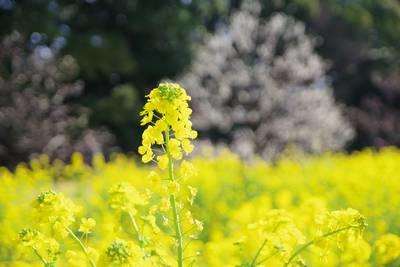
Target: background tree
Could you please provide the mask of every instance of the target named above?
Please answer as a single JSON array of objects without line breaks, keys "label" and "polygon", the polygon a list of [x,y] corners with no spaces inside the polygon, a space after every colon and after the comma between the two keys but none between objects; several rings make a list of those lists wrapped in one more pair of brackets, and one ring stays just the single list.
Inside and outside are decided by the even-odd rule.
[{"label": "background tree", "polygon": [[[172,77],[190,63],[192,44],[196,42],[209,24],[226,11],[227,1],[223,0],[196,1],[186,0],[167,0],[163,1],[153,0],[140,1],[134,0],[121,0],[115,1],[101,0],[69,1],[65,0],[15,1],[0,1],[0,34],[4,36],[16,29],[30,37],[30,48],[42,45],[60,50],[62,54],[72,55],[77,61],[80,67],[79,78],[85,81],[86,88],[79,100],[80,103],[92,110],[89,120],[91,126],[106,126],[116,134],[117,144],[125,151],[136,150],[141,134],[138,126],[138,107],[142,106],[145,94],[165,76]],[[125,85],[122,89],[121,84]]]},{"label": "background tree", "polygon": [[77,104],[70,103],[71,99],[80,95],[83,88],[83,82],[75,79],[78,72],[78,66],[75,60],[70,56],[57,57],[56,53],[50,49],[40,48],[31,53],[27,53],[24,46],[24,41],[21,35],[15,32],[4,38],[0,44],[0,165],[12,166],[22,160],[27,160],[32,153],[45,153],[50,156],[66,160],[73,151],[80,151],[89,156],[98,152],[107,152],[113,136],[104,130],[98,131],[88,128],[88,110]]},{"label": "background tree", "polygon": [[[62,55],[72,55],[80,66],[79,79],[85,82],[85,90],[80,97],[69,100],[90,109],[89,122],[90,127],[107,126],[116,136],[117,144],[125,151],[136,150],[141,135],[136,116],[138,108],[143,104],[143,96],[164,77],[174,78],[190,65],[195,43],[199,43],[204,33],[213,32],[230,21],[229,16],[240,7],[242,0],[207,0],[203,1],[181,0],[150,0],[146,1],[130,0],[84,0],[80,1],[52,0],[18,1],[4,0],[0,2],[0,38],[17,30],[29,38],[27,49],[33,51],[36,47],[49,48]],[[316,37],[316,50],[327,62],[327,79],[332,82],[335,99],[346,106],[344,114],[356,130],[356,136],[346,149],[353,150],[368,146],[399,145],[400,111],[400,69],[399,64],[400,44],[397,39],[400,34],[400,3],[396,0],[375,1],[371,0],[261,0],[262,6],[261,17],[266,18],[277,12],[292,16],[304,23],[307,32]]]},{"label": "background tree", "polygon": [[314,52],[314,40],[305,34],[305,28],[303,24],[284,14],[275,14],[267,22],[260,17],[261,5],[256,1],[244,1],[239,12],[234,12],[228,25],[217,30],[216,34],[208,37],[204,44],[198,48],[192,67],[181,77],[181,82],[189,91],[193,98],[193,121],[196,129],[200,130],[200,137],[210,139],[217,143],[228,142],[233,150],[246,157],[257,153],[268,159],[273,159],[289,145],[293,145],[307,152],[319,152],[342,149],[352,136],[351,128],[342,117],[339,109],[335,104],[325,76],[326,63]]},{"label": "background tree", "polygon": [[264,15],[278,11],[293,15],[306,23],[308,31],[321,37],[318,48],[318,52],[332,63],[328,73],[332,80],[336,99],[347,106],[345,114],[356,130],[356,137],[348,149],[360,149],[366,146],[372,146],[379,147],[387,145],[400,145],[400,137],[398,133],[400,129],[400,43],[397,39],[400,35],[400,2],[396,0],[375,1],[371,0],[349,1],[327,0],[283,0],[279,1],[263,1]]}]

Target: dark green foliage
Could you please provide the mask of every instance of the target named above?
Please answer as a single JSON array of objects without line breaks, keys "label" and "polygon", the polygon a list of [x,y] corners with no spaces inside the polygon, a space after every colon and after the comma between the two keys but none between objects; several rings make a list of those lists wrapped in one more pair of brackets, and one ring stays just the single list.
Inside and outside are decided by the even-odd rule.
[{"label": "dark green foliage", "polygon": [[[50,46],[61,55],[72,54],[80,67],[79,78],[85,82],[85,90],[81,96],[67,101],[83,104],[92,111],[89,120],[90,127],[107,126],[117,137],[118,144],[126,151],[133,151],[140,138],[137,113],[143,102],[144,95],[164,77],[173,78],[190,66],[194,48],[205,32],[214,30],[215,25],[228,22],[228,15],[241,5],[242,0],[82,0],[78,1],[56,0],[39,0],[25,1],[5,0],[0,2],[0,39],[16,30],[31,38],[25,48],[29,50],[41,45]],[[318,52],[331,63],[328,74],[331,79],[336,99],[348,106],[346,114],[358,133],[350,149],[356,149],[366,146],[399,145],[400,111],[400,2],[396,0],[262,0],[264,18],[270,17],[272,13],[279,11],[291,15],[305,23],[307,32],[319,38]],[[121,89],[120,84],[128,85]]]},{"label": "dark green foliage", "polygon": [[[138,115],[136,111],[141,107],[144,96],[163,77],[173,77],[190,63],[192,46],[206,29],[205,25],[225,11],[228,0],[193,1],[165,0],[164,1],[152,0],[141,1],[137,0],[120,0],[114,1],[106,0],[90,1],[34,0],[15,3],[8,9],[0,8],[1,36],[16,29],[28,36],[38,32],[41,40],[36,43],[31,43],[30,48],[39,45],[60,46],[61,53],[73,55],[80,67],[80,78],[85,81],[85,91],[79,100],[92,110],[90,121],[91,126],[107,126],[116,133],[118,144],[125,150],[132,151],[140,136],[140,131],[137,124]],[[129,108],[120,108],[120,98],[116,94],[129,94],[128,98],[131,102]],[[137,92],[133,92],[112,89],[119,84],[130,84]]]},{"label": "dark green foliage", "polygon": [[92,124],[97,125],[108,125],[108,128],[111,129],[114,134],[119,137],[121,146],[127,150],[131,151],[136,149],[140,140],[140,136],[135,136],[132,134],[138,130],[136,128],[138,124],[136,120],[135,114],[139,114],[141,105],[138,99],[138,95],[139,93],[137,89],[129,85],[120,85],[115,87],[111,91],[111,95],[107,98],[93,99],[92,118]]},{"label": "dark green foliage", "polygon": [[109,152],[112,137],[107,131],[90,129],[88,122],[88,110],[73,101],[81,94],[83,87],[82,81],[76,79],[79,68],[75,60],[69,55],[59,57],[55,51],[47,50],[46,54],[42,54],[41,50],[35,50],[32,54],[24,49],[24,38],[19,34],[15,32],[3,38],[0,44],[0,165],[13,166],[19,162],[28,160],[32,154],[45,153],[52,158],[68,159],[73,151],[80,151],[89,159],[93,154],[101,152],[105,153]]}]

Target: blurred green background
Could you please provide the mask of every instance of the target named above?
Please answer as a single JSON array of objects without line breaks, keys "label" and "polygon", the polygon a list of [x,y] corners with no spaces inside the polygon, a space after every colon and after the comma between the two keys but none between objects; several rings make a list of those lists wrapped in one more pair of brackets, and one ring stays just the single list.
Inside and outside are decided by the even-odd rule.
[{"label": "blurred green background", "polygon": [[[145,95],[164,78],[174,79],[189,69],[194,60],[199,43],[225,25],[229,25],[231,16],[243,5],[241,0],[129,0],[92,0],[80,1],[34,0],[30,1],[0,0],[0,98],[0,165],[14,166],[19,161],[27,160],[32,154],[44,152],[56,157],[67,158],[72,150],[87,152],[88,158],[92,152],[135,151],[141,136],[138,117]],[[326,73],[335,101],[354,131],[354,135],[342,148],[348,150],[357,150],[367,146],[380,147],[390,145],[400,146],[400,2],[396,0],[265,0],[260,2],[262,7],[260,17],[266,20],[278,12],[291,16],[305,25],[305,33],[315,39],[315,51],[327,64]],[[50,59],[45,68],[36,61],[25,62],[30,56]],[[213,140],[218,134],[212,129],[203,132],[203,137]]]}]

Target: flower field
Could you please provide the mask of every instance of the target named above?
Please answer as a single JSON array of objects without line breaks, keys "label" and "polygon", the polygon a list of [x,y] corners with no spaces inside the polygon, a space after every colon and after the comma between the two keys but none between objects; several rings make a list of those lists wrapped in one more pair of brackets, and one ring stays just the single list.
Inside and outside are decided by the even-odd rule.
[{"label": "flower field", "polygon": [[[400,226],[399,221],[400,199],[400,176],[399,172],[400,150],[387,149],[377,153],[368,150],[351,156],[339,154],[306,159],[300,162],[284,159],[273,166],[261,161],[250,164],[243,163],[235,155],[225,152],[215,157],[204,155],[191,160],[198,173],[186,181],[199,190],[191,208],[193,216],[203,223],[203,231],[199,234],[196,228],[190,233],[191,223],[185,221],[184,229],[189,231],[184,239],[185,244],[193,239],[184,251],[187,256],[197,255],[195,266],[240,266],[250,262],[265,239],[269,238],[258,259],[265,259],[264,266],[282,266],[293,250],[316,237],[330,225],[325,223],[335,216],[334,210],[340,210],[344,220],[353,214],[347,208],[354,208],[366,217],[367,225],[361,238],[356,239],[347,235],[330,237],[327,241],[314,244],[300,254],[301,258],[311,266],[398,266],[400,253]],[[160,200],[165,193],[153,173],[154,169],[139,165],[132,159],[119,155],[106,164],[100,155],[94,159],[93,167],[86,166],[81,155],[75,154],[71,164],[65,165],[57,161],[50,165],[46,157],[33,161],[29,165],[19,165],[14,174],[2,168],[0,183],[0,205],[1,209],[0,234],[0,252],[1,266],[43,266],[30,248],[21,245],[18,239],[18,232],[25,227],[38,227],[31,204],[42,191],[52,190],[62,193],[73,201],[77,207],[71,227],[77,232],[82,217],[91,217],[97,222],[94,228],[84,239],[88,247],[95,248],[99,263],[107,252],[107,248],[116,238],[136,243],[135,232],[126,214],[111,209],[110,202],[113,196],[109,190],[121,182],[136,188],[131,196],[139,197],[142,193],[147,202],[138,209],[138,224],[151,242],[148,250],[154,250],[151,262],[131,266],[161,265],[161,261],[174,267],[174,244],[165,225],[168,216],[163,216],[160,210],[167,209]],[[86,266],[85,256],[71,238],[56,237],[59,233],[53,233],[59,245],[58,266]],[[180,193],[190,197],[190,191],[181,189]],[[158,210],[150,215],[154,206]],[[154,217],[156,225],[152,226]]]},{"label": "flower field", "polygon": [[206,148],[194,158],[188,158],[194,147],[191,141],[197,137],[190,121],[191,110],[188,105],[190,98],[178,84],[161,84],[152,90],[142,112],[142,124],[145,128],[139,150],[143,163],[125,155],[115,155],[107,162],[100,153],[94,157],[91,164],[86,164],[83,155],[75,153],[68,164],[58,160],[51,161],[44,155],[25,164],[18,165],[14,172],[0,167],[0,266],[145,266],[238,266],[243,267],[274,266],[400,266],[400,150],[389,148],[376,152],[371,150],[350,154],[326,154],[315,156],[286,155],[273,164],[257,159],[245,162],[229,151],[214,152],[212,148]]}]

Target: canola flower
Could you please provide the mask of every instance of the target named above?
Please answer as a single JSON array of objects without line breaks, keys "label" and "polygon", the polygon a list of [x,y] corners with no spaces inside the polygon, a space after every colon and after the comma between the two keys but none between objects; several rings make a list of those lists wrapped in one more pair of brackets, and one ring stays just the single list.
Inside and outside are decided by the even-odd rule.
[{"label": "canola flower", "polygon": [[142,161],[146,163],[151,161],[155,158],[155,154],[152,148],[157,145],[163,147],[163,153],[157,157],[158,166],[163,170],[167,168],[171,159],[178,160],[182,159],[183,151],[187,155],[192,152],[194,147],[189,140],[197,138],[197,132],[192,129],[192,124],[190,121],[190,116],[192,112],[188,105],[188,101],[192,98],[186,94],[186,91],[177,84],[169,83],[161,83],[158,87],[152,90],[148,96],[148,100],[141,113],[143,117],[141,121],[141,125],[148,125],[142,136],[142,144],[139,148],[139,152],[142,156]]},{"label": "canola flower", "polygon": [[394,262],[397,261],[397,264],[400,264],[400,236],[398,236],[394,234],[389,233],[382,236],[376,241],[375,245],[377,252],[377,254],[378,262],[382,265],[394,263],[392,264],[395,265]]},{"label": "canola flower", "polygon": [[[174,168],[174,161],[182,160],[183,154],[190,154],[194,147],[189,140],[197,138],[197,132],[192,129],[192,124],[189,119],[192,111],[189,107],[188,102],[191,98],[187,95],[185,90],[177,84],[171,83],[161,83],[157,88],[153,89],[148,96],[148,99],[141,113],[143,117],[141,121],[141,125],[148,125],[143,134],[142,139],[142,144],[139,148],[139,152],[142,156],[142,161],[146,163],[154,160],[155,154],[153,150],[154,146],[160,146],[162,149],[161,153],[156,157],[156,161],[160,169],[164,170],[168,167],[169,182],[167,186],[175,231],[175,236],[177,244],[177,259],[178,267],[184,266],[184,255],[182,223],[180,216],[180,212],[177,201],[177,195],[180,190],[180,185],[179,180],[176,176]],[[181,177],[185,179],[193,173],[191,166],[187,161],[184,161],[182,166]],[[191,218],[193,225],[197,222]],[[194,192],[192,188],[192,198]]]},{"label": "canola flower", "polygon": [[45,236],[37,230],[29,228],[26,228],[21,230],[18,234],[19,235],[19,239],[23,245],[23,246],[30,247],[33,251],[38,257],[45,267],[51,267],[55,266],[55,264],[57,257],[60,252],[60,245],[55,239],[49,238]]},{"label": "canola flower", "polygon": [[92,218],[82,218],[81,221],[81,223],[78,231],[82,233],[87,235],[88,234],[92,233],[92,229],[95,227],[96,223],[96,221]]},{"label": "canola flower", "polygon": [[[346,266],[395,266],[399,259],[398,211],[400,207],[398,199],[399,181],[397,162],[400,158],[400,151],[387,149],[377,153],[367,151],[349,156],[338,154],[311,158],[301,162],[285,159],[273,166],[261,161],[250,164],[243,163],[235,156],[225,152],[216,157],[203,156],[192,159],[198,174],[191,179],[192,187],[186,187],[181,180],[181,199],[193,208],[189,215],[186,209],[181,212],[181,219],[187,230],[194,226],[193,214],[201,214],[205,221],[198,224],[199,228],[204,228],[198,240],[192,241],[185,251],[188,256],[197,255],[197,266],[250,266],[255,258],[255,266]],[[35,243],[39,253],[47,263],[59,266],[85,266],[90,264],[78,244],[74,246],[64,241],[73,240],[54,233],[54,224],[58,221],[74,229],[81,228],[82,218],[93,218],[96,222],[95,228],[90,230],[89,241],[81,240],[97,266],[110,266],[112,259],[107,253],[107,248],[117,240],[128,242],[132,257],[125,262],[126,266],[175,266],[176,251],[169,250],[171,237],[167,233],[172,220],[170,203],[161,184],[168,186],[168,178],[156,169],[140,167],[132,160],[121,155],[106,163],[97,158],[94,166],[72,162],[62,168],[68,173],[58,182],[57,191],[62,189],[64,201],[58,200],[53,203],[69,202],[64,194],[73,195],[76,203],[86,203],[80,210],[74,202],[73,221],[70,225],[72,214],[50,203],[42,206],[44,212],[53,205],[63,216],[49,220],[46,214],[37,224],[37,214],[30,212],[30,207],[22,203],[24,198],[28,203],[31,194],[38,189],[52,187],[53,183],[50,173],[59,166],[47,165],[39,166],[34,169],[21,165],[14,174],[3,169],[0,173],[2,217],[0,231],[0,256],[5,265],[11,261],[13,266],[26,266],[25,262],[29,262],[29,266],[45,266],[30,246]],[[135,211],[139,232],[146,238],[145,247],[141,248],[129,219],[128,210]],[[21,245],[30,249],[32,257],[22,249],[17,249],[13,240],[15,233],[27,225],[30,220],[32,228],[18,238]],[[61,198],[61,193],[55,191],[42,193],[39,201]],[[31,242],[38,233],[46,239],[54,239],[59,245],[48,246],[49,241]],[[365,229],[365,218],[354,209],[336,209],[352,205],[367,215],[369,225]],[[156,233],[150,223],[151,219],[161,232]],[[85,172],[85,176],[77,179],[74,173]],[[193,195],[197,196],[191,206],[188,201]],[[115,216],[115,210],[127,216]],[[48,256],[47,247],[55,253]],[[119,262],[114,261],[113,266],[123,266]],[[289,262],[296,251],[301,251]],[[341,233],[330,234],[339,229]],[[157,205],[156,212],[152,207]],[[146,191],[152,189],[151,194]]]},{"label": "canola flower", "polygon": [[[53,232],[56,237],[65,238],[69,235],[72,239],[76,241],[86,256],[92,267],[96,267],[94,260],[90,256],[88,248],[81,241],[70,227],[75,222],[75,215],[77,208],[73,202],[61,193],[56,193],[52,191],[48,191],[41,193],[33,203],[39,225],[51,225]],[[82,223],[79,230],[80,231],[88,234],[90,230],[94,227],[95,223],[94,219],[82,219]]]},{"label": "canola flower", "polygon": [[105,255],[104,254],[105,259],[102,264],[105,266],[143,266],[143,261],[144,255],[140,248],[132,242],[127,241],[119,239],[116,239],[108,246]]},{"label": "canola flower", "polygon": [[[150,92],[142,114],[142,124],[147,126],[139,152],[146,163],[154,162],[156,166],[141,166],[132,159],[122,155],[116,155],[107,163],[102,155],[95,156],[91,165],[86,164],[80,154],[74,154],[70,163],[52,162],[44,155],[26,164],[20,164],[14,172],[0,167],[0,266],[125,266],[209,266],[213,267],[298,266],[349,266],[354,267],[377,266],[397,266],[400,262],[400,242],[398,216],[400,208],[400,153],[398,149],[388,148],[375,152],[368,150],[350,155],[342,154],[330,154],[299,158],[291,158],[287,155],[273,165],[258,159],[248,164],[226,150],[216,155],[208,150],[190,160],[183,158],[193,150],[192,140],[198,135],[191,129],[189,99],[184,89],[176,84],[162,84]],[[33,199],[32,206],[26,205]]]},{"label": "canola flower", "polygon": [[64,195],[60,193],[56,193],[52,191],[45,191],[47,192],[42,192],[32,204],[37,215],[37,219],[40,224],[47,224],[51,225],[55,233],[61,237],[64,238],[68,236],[68,230],[70,226],[75,220],[74,214],[77,208],[70,199],[64,197]]}]

